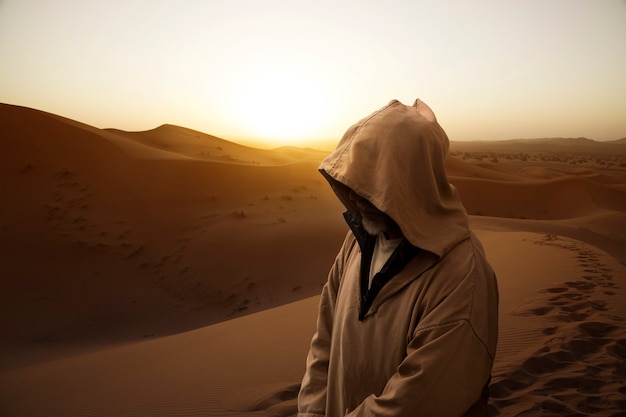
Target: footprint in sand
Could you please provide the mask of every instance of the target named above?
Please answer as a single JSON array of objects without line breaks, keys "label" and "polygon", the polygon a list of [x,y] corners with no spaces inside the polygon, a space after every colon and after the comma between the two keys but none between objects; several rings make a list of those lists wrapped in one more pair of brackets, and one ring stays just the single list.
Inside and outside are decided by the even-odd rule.
[{"label": "footprint in sand", "polygon": [[612,348],[610,353],[614,356],[615,356],[621,359],[626,359],[626,339],[622,339],[620,340],[616,340],[615,342],[615,346]]},{"label": "footprint in sand", "polygon": [[580,281],[569,281],[564,283],[567,286],[583,292],[589,292],[593,290],[596,286],[596,284],[592,282]]},{"label": "footprint in sand", "polygon": [[548,299],[548,302],[552,305],[562,305],[567,303],[571,303],[573,301],[580,301],[588,298],[590,296],[580,293],[565,293]]},{"label": "footprint in sand", "polygon": [[578,325],[579,333],[571,337],[550,339],[546,346],[533,354],[519,366],[502,375],[495,376],[490,388],[491,397],[490,408],[490,415],[543,416],[561,415],[582,416],[588,415],[619,416],[626,404],[626,388],[623,383],[626,376],[626,338],[614,339],[616,331],[626,336],[626,329],[602,322],[589,322]]},{"label": "footprint in sand", "polygon": [[626,322],[623,317],[610,314],[609,300],[600,298],[607,295],[616,295],[617,291],[609,290],[617,287],[610,269],[602,263],[599,256],[591,251],[572,245],[562,244],[557,237],[541,243],[558,246],[574,251],[582,275],[581,279],[573,280],[542,290],[549,297],[532,301],[514,314],[540,316],[553,323],[542,330],[541,346],[533,351],[520,363],[493,375],[491,387],[490,415],[499,416],[585,416],[596,415],[609,417],[626,416]]},{"label": "footprint in sand", "polygon": [[568,291],[568,288],[564,287],[555,287],[553,288],[549,288],[543,291],[545,291],[551,293],[562,293]]}]

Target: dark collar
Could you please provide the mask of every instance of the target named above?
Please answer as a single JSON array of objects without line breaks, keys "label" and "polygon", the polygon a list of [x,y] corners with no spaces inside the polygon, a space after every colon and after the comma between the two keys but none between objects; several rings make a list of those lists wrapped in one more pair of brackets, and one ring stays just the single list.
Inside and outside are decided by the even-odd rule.
[{"label": "dark collar", "polygon": [[373,278],[370,288],[368,289],[370,269],[374,250],[376,243],[377,237],[369,234],[363,228],[360,215],[352,212],[348,211],[344,213],[344,218],[351,229],[361,249],[360,287],[361,297],[359,320],[363,319],[373,302],[375,298],[383,287],[389,281],[406,266],[411,259],[419,252],[419,248],[415,247],[405,238],[404,238],[381,269]]}]

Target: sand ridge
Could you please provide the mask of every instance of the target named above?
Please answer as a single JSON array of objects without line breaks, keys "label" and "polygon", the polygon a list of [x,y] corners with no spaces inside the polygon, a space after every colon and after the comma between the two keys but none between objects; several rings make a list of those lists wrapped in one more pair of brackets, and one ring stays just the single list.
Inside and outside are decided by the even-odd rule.
[{"label": "sand ridge", "polygon": [[[314,328],[318,292],[347,229],[340,215],[342,207],[315,168],[326,152],[298,148],[254,149],[182,127],[166,125],[144,132],[99,129],[63,117],[18,106],[0,105],[1,174],[7,198],[0,207],[0,240],[2,244],[0,310],[0,414],[16,416],[179,415],[293,415],[307,347]],[[491,410],[494,415],[620,415],[626,404],[624,387],[626,240],[626,157],[623,140],[605,144],[578,138],[494,143],[452,144],[448,170],[499,278],[501,297],[500,343],[493,374]]]}]

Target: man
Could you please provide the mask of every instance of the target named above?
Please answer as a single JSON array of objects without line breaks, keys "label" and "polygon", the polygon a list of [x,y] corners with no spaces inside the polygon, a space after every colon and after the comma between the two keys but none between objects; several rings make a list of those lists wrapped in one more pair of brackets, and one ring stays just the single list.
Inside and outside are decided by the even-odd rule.
[{"label": "man", "polygon": [[348,210],[344,215],[350,229],[332,267],[321,295],[317,331],[312,340],[298,401],[298,417],[379,416],[465,416],[486,415],[490,375],[496,349],[498,296],[495,276],[476,237],[469,231],[467,214],[454,187],[448,182],[444,166],[449,144],[448,139],[429,107],[419,99],[410,107],[395,100],[349,128],[334,151],[320,164],[320,170]]}]

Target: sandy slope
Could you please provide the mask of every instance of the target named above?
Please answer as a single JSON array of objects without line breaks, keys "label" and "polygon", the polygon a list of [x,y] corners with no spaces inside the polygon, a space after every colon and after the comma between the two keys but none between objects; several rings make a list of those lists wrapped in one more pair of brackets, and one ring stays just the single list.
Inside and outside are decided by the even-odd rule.
[{"label": "sandy slope", "polygon": [[[2,154],[3,189],[11,197],[0,207],[3,250],[1,269],[5,290],[0,295],[0,323],[7,337],[1,347],[0,366],[14,366],[33,349],[39,353],[52,354],[57,345],[114,343],[171,333],[207,324],[317,293],[346,230],[339,217],[326,215],[340,208],[316,170],[315,152],[299,157],[288,149],[274,152],[282,164],[257,166],[209,161],[150,147],[138,159],[136,141],[111,140],[111,133],[34,110],[5,106],[0,111]],[[311,249],[316,255],[304,269],[296,266]],[[246,158],[254,151],[246,148]]]},{"label": "sandy slope", "polygon": [[[4,410],[8,415],[89,416],[106,415],[128,416],[133,415],[169,416],[200,415],[291,415],[295,408],[295,397],[309,338],[313,331],[318,297],[309,299],[178,335],[77,356],[5,372],[0,375],[0,387],[5,395]],[[494,414],[513,415],[532,409],[535,415],[567,414],[614,415],[623,406],[626,350],[626,327],[624,322],[626,290],[619,280],[626,275],[626,267],[605,253],[582,242],[553,235],[522,232],[478,231],[499,277],[501,296],[501,337],[493,374],[492,401]]]},{"label": "sandy slope", "polygon": [[[316,170],[321,152],[289,148],[257,150],[169,124],[147,132],[104,130],[31,109],[0,104],[1,175],[6,198],[0,208],[0,280],[0,415],[20,416],[179,415],[291,415],[316,312],[316,296],[346,230],[340,217],[341,207]],[[454,146],[448,169],[499,277],[501,296],[501,334],[492,387],[492,412],[501,415],[618,415],[625,408],[626,316],[626,172],[624,144],[561,140],[468,145],[460,151]]]}]

